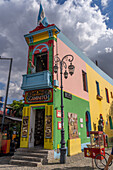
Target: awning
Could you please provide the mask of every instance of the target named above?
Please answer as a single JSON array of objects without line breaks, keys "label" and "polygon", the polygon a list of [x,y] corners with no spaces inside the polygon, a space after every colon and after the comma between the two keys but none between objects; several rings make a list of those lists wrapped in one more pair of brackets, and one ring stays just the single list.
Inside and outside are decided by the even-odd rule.
[{"label": "awning", "polygon": [[6,116],[4,117],[6,118],[17,121],[21,122],[22,120],[22,119],[14,117]]}]

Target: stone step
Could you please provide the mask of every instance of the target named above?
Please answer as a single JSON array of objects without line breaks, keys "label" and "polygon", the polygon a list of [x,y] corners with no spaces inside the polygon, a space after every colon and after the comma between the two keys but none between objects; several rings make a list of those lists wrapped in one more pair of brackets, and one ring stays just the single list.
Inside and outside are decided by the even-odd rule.
[{"label": "stone step", "polygon": [[33,148],[18,148],[17,151],[21,152],[19,151],[23,152],[27,152],[38,153],[43,153],[48,154],[48,150],[41,149]]},{"label": "stone step", "polygon": [[30,157],[29,155],[27,156],[16,155],[12,156],[12,159],[17,160],[23,160],[37,162],[41,162],[42,163],[43,162],[43,158],[37,157]]},{"label": "stone step", "polygon": [[11,165],[26,166],[33,167],[41,166],[43,164],[40,162],[34,162],[30,161],[29,163],[29,161],[21,160],[14,160],[13,158],[10,162]]},{"label": "stone step", "polygon": [[46,158],[47,158],[48,155],[44,153],[34,153],[28,152],[30,153],[26,152],[22,152],[16,151],[14,155],[28,156],[33,157]]}]

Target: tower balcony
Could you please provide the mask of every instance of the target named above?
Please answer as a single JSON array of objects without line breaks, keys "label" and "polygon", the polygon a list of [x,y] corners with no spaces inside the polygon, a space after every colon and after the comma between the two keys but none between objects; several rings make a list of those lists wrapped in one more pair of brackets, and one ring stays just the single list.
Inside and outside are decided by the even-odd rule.
[{"label": "tower balcony", "polygon": [[51,88],[52,88],[52,78],[51,71],[50,73],[47,69],[46,71],[38,72],[36,73],[23,75],[23,80],[22,84],[21,89],[26,91],[38,89]]}]

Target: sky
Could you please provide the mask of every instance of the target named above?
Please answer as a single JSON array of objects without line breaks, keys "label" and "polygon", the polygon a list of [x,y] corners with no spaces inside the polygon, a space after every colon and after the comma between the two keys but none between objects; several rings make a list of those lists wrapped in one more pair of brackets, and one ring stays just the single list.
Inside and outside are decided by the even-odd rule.
[{"label": "sky", "polygon": [[[82,52],[94,62],[97,60],[100,68],[105,72],[113,79],[113,16],[113,0],[41,0],[42,5],[44,9],[45,14],[49,23],[54,24],[79,48]],[[37,26],[37,19],[39,10],[40,0],[0,0],[0,57],[13,58],[13,63],[11,75],[9,92],[8,97],[9,95],[8,103],[11,103],[14,99],[18,100],[22,99],[23,92],[21,89],[22,79],[22,75],[26,74],[27,68],[28,46],[24,38],[24,35],[27,34]],[[6,90],[7,81],[9,69],[10,61],[6,60],[0,60],[0,96],[5,96]]]}]

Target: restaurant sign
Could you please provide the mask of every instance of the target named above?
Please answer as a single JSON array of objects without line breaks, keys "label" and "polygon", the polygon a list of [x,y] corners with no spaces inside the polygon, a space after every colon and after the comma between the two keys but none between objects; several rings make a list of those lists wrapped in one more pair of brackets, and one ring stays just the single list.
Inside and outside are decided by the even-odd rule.
[{"label": "restaurant sign", "polygon": [[25,103],[37,103],[52,102],[53,100],[53,89],[38,89],[40,90],[26,91],[25,94]]}]

